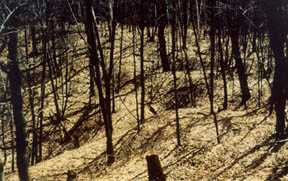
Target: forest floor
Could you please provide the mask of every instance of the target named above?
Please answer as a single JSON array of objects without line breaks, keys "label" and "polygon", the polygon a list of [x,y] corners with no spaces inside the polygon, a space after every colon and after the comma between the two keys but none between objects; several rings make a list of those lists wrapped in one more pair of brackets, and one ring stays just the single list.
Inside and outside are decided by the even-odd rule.
[{"label": "forest floor", "polygon": [[[147,90],[159,88],[160,90],[154,101],[150,104],[157,114],[151,112],[146,105],[146,119],[138,134],[137,130],[135,94],[134,84],[128,84],[122,88],[116,99],[116,111],[113,115],[113,140],[115,148],[116,162],[111,166],[107,166],[105,153],[106,141],[103,126],[99,123],[95,112],[89,112],[85,123],[86,127],[81,129],[84,133],[88,123],[94,128],[92,132],[86,133],[85,141],[82,141],[79,148],[64,147],[51,142],[47,143],[47,152],[49,147],[55,155],[42,162],[30,167],[29,172],[32,180],[66,180],[68,170],[72,170],[77,173],[77,180],[121,181],[132,180],[147,180],[147,165],[145,157],[151,154],[158,154],[168,180],[274,180],[278,178],[287,179],[288,169],[288,145],[285,141],[277,143],[273,136],[275,124],[275,118],[274,114],[268,117],[268,112],[265,103],[269,95],[268,87],[265,83],[261,105],[257,105],[257,81],[252,78],[249,83],[253,95],[247,106],[246,110],[242,107],[237,107],[240,101],[238,82],[229,81],[229,105],[228,110],[217,112],[221,143],[217,144],[215,129],[213,118],[209,113],[210,109],[206,91],[198,94],[197,101],[197,107],[187,106],[180,109],[181,141],[183,146],[177,146],[176,137],[175,111],[166,109],[162,102],[167,95],[167,91],[171,88],[172,74],[158,72],[154,77],[146,81]],[[65,125],[68,129],[83,113],[88,99],[87,88],[88,90],[87,70],[83,71],[72,79],[75,83],[75,90],[70,100],[71,107],[69,112],[80,112],[80,114],[71,114],[70,122]],[[127,57],[124,60],[123,72],[126,72],[124,79],[129,80],[133,77],[133,60],[131,55],[122,55]],[[215,97],[216,103],[215,110],[221,109],[223,86],[220,78],[215,81]],[[198,90],[204,83],[202,71],[192,71],[193,82],[198,82]],[[155,52],[156,46],[154,43],[146,54],[146,60],[154,60],[158,58]],[[17,180],[17,173],[7,173],[7,180]],[[185,77],[182,71],[178,73],[179,82],[185,82]],[[96,125],[100,128],[95,132]],[[85,63],[81,62],[83,68]],[[128,41],[125,46],[129,46]],[[147,97],[147,102],[151,99]]]}]

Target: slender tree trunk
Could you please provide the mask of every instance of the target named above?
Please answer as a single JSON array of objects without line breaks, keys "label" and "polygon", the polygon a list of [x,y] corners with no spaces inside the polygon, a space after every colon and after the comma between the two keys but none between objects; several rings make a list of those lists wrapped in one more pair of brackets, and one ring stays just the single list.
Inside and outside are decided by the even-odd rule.
[{"label": "slender tree trunk", "polygon": [[224,60],[224,56],[222,44],[222,36],[221,29],[219,26],[218,33],[218,39],[219,55],[219,59],[221,70],[221,74],[223,82],[223,91],[224,95],[223,106],[223,110],[226,110],[228,106],[228,97],[227,84],[226,73],[226,69],[227,65],[226,67],[226,62],[228,61]]},{"label": "slender tree trunk", "polygon": [[140,75],[141,93],[141,98],[140,115],[140,122],[142,125],[145,121],[145,87],[145,83],[144,60],[144,28],[145,28],[143,20],[144,20],[144,8],[143,6],[145,1],[143,0],[141,0],[141,11],[140,9],[141,14],[141,18],[142,20],[140,26],[140,61]]},{"label": "slender tree trunk", "polygon": [[210,86],[208,90],[210,93],[209,92],[210,107],[210,111],[213,117],[214,122],[216,131],[217,141],[219,144],[220,142],[219,133],[218,122],[216,114],[214,110],[214,74],[215,56],[215,46],[216,24],[215,13],[216,1],[212,0],[209,0],[210,10],[210,33],[210,54],[211,58],[210,67]]},{"label": "slender tree trunk", "polygon": [[[27,73],[26,77],[27,77],[28,90],[29,102],[30,109],[32,121],[32,146],[31,161],[31,165],[34,165],[36,161],[37,157],[37,138],[36,125],[36,118],[34,106],[34,91],[32,88],[32,78],[30,70],[28,70]],[[27,29],[25,29],[25,46],[26,60],[29,65],[28,45],[28,36]],[[29,68],[31,68],[30,65]]]},{"label": "slender tree trunk", "polygon": [[39,115],[39,123],[38,121],[39,133],[38,151],[37,162],[43,161],[42,160],[42,148],[43,130],[44,112],[45,91],[46,89],[46,71],[48,55],[47,48],[47,41],[46,32],[43,32],[42,34],[43,38],[42,43],[42,51],[43,55],[42,62],[42,73],[41,77],[40,96],[40,100]]},{"label": "slender tree trunk", "polygon": [[121,82],[122,66],[123,50],[123,44],[124,26],[125,25],[121,24],[121,30],[120,45],[120,54],[119,63],[118,74],[117,79],[118,83],[117,81],[117,86],[116,93],[119,93],[120,92]]},{"label": "slender tree trunk", "polygon": [[33,25],[31,26],[30,27],[31,36],[32,44],[32,54],[36,55],[38,52],[37,46],[36,33],[36,29],[34,25]]},{"label": "slender tree trunk", "polygon": [[183,20],[183,29],[182,33],[183,49],[187,49],[187,40],[188,24],[189,19],[188,16],[189,12],[188,14],[189,1],[187,0],[183,0],[185,1],[179,2],[181,3],[183,8],[182,7],[183,14],[182,12]]},{"label": "slender tree trunk", "polygon": [[137,74],[137,69],[136,54],[135,56],[136,52],[136,44],[137,46],[136,41],[137,43],[136,30],[134,26],[132,32],[133,33],[132,37],[133,55],[133,65],[134,63],[133,68],[134,82],[135,94],[136,110],[137,127],[137,131],[140,132],[140,122],[139,109],[138,92]]},{"label": "slender tree trunk", "polygon": [[[110,21],[109,25],[110,33],[109,31],[110,45],[109,70],[109,75],[105,83],[106,87],[106,98],[109,99],[110,99],[111,96],[110,95],[112,90],[112,101],[111,99],[112,107],[112,112],[110,113],[114,113],[115,111],[115,99],[114,95],[115,87],[114,82],[115,84],[114,77],[115,79],[114,70],[114,55],[115,43],[116,29],[117,25],[115,17],[116,9],[115,2],[117,5],[117,1],[113,0],[111,0],[109,1]],[[112,78],[112,86],[110,81]]]},{"label": "slender tree trunk", "polygon": [[237,20],[233,20],[230,31],[230,35],[232,44],[232,53],[236,63],[237,74],[238,74],[240,86],[242,96],[241,104],[239,105],[245,105],[246,107],[246,103],[250,98],[251,96],[250,91],[248,86],[248,82],[247,78],[246,69],[241,57],[240,47],[239,42],[240,30],[240,26],[238,22],[239,20],[235,19]]},{"label": "slender tree trunk", "polygon": [[[89,59],[93,64],[95,68],[95,81],[97,86],[102,115],[104,120],[106,140],[107,163],[109,166],[115,161],[113,145],[112,134],[113,129],[112,124],[111,99],[110,101],[110,79],[108,77],[105,67],[103,52],[102,53],[99,35],[96,24],[93,18],[93,12],[92,0],[85,0],[86,14],[85,30],[87,35],[88,48],[89,54]],[[106,95],[104,96],[102,79],[101,74],[100,63],[102,68],[103,76],[105,83],[105,90]],[[99,59],[96,41],[98,42],[98,48],[100,53],[100,57]],[[111,61],[109,69],[113,71],[113,67],[111,67]],[[113,72],[109,71],[109,74]]]},{"label": "slender tree trunk", "polygon": [[[181,146],[181,142],[180,127],[179,109],[179,102],[177,87],[177,83],[176,64],[176,54],[175,56],[176,50],[176,29],[176,10],[172,10],[172,19],[171,23],[172,29],[171,33],[172,43],[172,48],[171,52],[172,56],[172,66],[173,84],[174,93],[175,107],[175,115],[176,127],[176,131],[177,145],[180,146]],[[174,8],[176,8],[176,6],[174,3]]]},{"label": "slender tree trunk", "polygon": [[[11,139],[11,143],[10,145],[12,149],[11,150],[12,154],[11,152],[11,169],[13,173],[15,170],[15,140],[14,133],[13,120],[11,120],[10,125]],[[11,113],[11,116],[13,116],[13,113]]]},{"label": "slender tree trunk", "polygon": [[[1,122],[1,130],[3,135],[2,136],[2,143],[3,147],[6,147],[5,136],[4,131],[5,133],[5,125],[3,119]],[[4,163],[2,164],[6,164],[7,160],[7,152],[6,148],[3,152],[5,153],[3,153],[4,155]]]},{"label": "slender tree trunk", "polygon": [[170,61],[167,55],[166,45],[165,34],[165,28],[167,23],[166,10],[166,5],[165,0],[159,0],[157,3],[157,8],[159,20],[158,21],[158,37],[159,47],[160,57],[162,65],[163,71],[166,72],[170,70]]},{"label": "slender tree trunk", "polygon": [[[199,58],[201,66],[203,73],[205,85],[208,93],[209,98],[210,106],[214,104],[211,104],[211,95],[210,86],[208,81],[208,77],[206,72],[206,68],[204,62],[201,52],[201,48],[200,46],[199,39],[195,23],[192,21],[193,32],[195,39],[196,46],[197,50],[197,54]],[[218,144],[220,142],[218,126],[217,119],[215,112],[213,111],[212,113],[215,126],[216,132],[217,140]],[[213,4],[212,5],[209,6],[212,7],[213,7]],[[214,3],[212,2],[214,1],[210,1],[211,4],[211,2]],[[210,108],[211,110],[213,109],[211,108]]]}]

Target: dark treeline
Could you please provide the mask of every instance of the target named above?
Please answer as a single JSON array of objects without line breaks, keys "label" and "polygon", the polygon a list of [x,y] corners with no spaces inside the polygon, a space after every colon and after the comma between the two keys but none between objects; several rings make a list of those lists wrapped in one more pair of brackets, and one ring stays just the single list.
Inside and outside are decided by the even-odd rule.
[{"label": "dark treeline", "polygon": [[[0,99],[1,141],[0,148],[3,152],[5,165],[8,157],[11,159],[11,170],[15,171],[15,159],[20,180],[29,180],[28,167],[51,157],[43,148],[53,133],[61,138],[57,139],[60,145],[72,141],[76,148],[80,146],[77,131],[86,119],[77,121],[70,130],[65,127],[73,85],[71,79],[78,74],[77,60],[86,58],[89,83],[89,94],[86,110],[96,109],[105,131],[106,141],[107,164],[111,165],[116,160],[113,142],[113,123],[112,116],[116,109],[117,103],[116,99],[123,86],[122,76],[125,29],[133,34],[131,42],[134,69],[132,82],[135,87],[137,129],[139,133],[146,119],[145,114],[147,108],[152,112],[157,112],[147,100],[151,93],[146,90],[149,71],[145,69],[146,63],[145,56],[148,42],[156,42],[159,61],[155,60],[156,68],[166,73],[171,73],[173,80],[173,104],[171,108],[175,110],[176,133],[177,143],[181,147],[181,128],[179,110],[187,100],[192,106],[197,107],[197,87],[191,73],[197,70],[201,72],[216,130],[215,139],[220,144],[221,138],[218,126],[217,112],[229,109],[228,88],[229,81],[236,81],[240,91],[239,95],[235,95],[238,107],[248,108],[248,103],[252,96],[249,79],[256,76],[258,92],[256,100],[259,107],[267,103],[271,115],[275,110],[276,116],[275,140],[286,138],[285,113],[288,79],[287,41],[288,23],[287,11],[288,3],[284,0],[119,0],[9,0],[1,0],[0,5]],[[180,99],[178,71],[183,71],[187,77],[185,84],[188,84],[188,100]],[[221,100],[215,98],[215,80],[223,81],[223,86],[219,89],[224,92]],[[269,100],[263,100],[263,82],[268,82],[272,92]],[[53,111],[45,114],[47,94],[52,97]],[[195,51],[196,61],[192,62],[189,51]],[[203,52],[203,42],[209,45],[208,52]],[[80,48],[74,44],[79,40],[85,44]],[[217,110],[215,104],[220,100],[222,107]],[[50,126],[57,130],[51,133],[46,130]],[[120,57],[116,56],[116,51],[120,51]],[[119,41],[120,50],[115,48]],[[139,64],[140,72],[135,69]],[[255,57],[251,63],[251,57]]]}]

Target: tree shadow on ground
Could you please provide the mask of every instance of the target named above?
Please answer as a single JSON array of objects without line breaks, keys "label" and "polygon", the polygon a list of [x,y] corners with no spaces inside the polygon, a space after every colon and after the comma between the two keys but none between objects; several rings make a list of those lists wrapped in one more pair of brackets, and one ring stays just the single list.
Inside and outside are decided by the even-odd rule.
[{"label": "tree shadow on ground", "polygon": [[[174,170],[177,165],[184,163],[188,160],[194,159],[192,158],[196,156],[199,154],[203,153],[203,151],[205,152],[208,147],[204,146],[201,147],[196,149],[191,150],[187,153],[181,156],[177,159],[171,163],[166,164],[168,165],[163,165],[162,168],[164,169],[165,175],[169,175],[169,173],[170,173]],[[145,169],[145,170],[138,174],[132,178],[131,179],[131,180],[135,180],[144,179],[142,178],[146,177],[147,169]],[[178,148],[179,147],[174,147],[168,154],[163,157],[163,158],[167,158],[175,152]],[[161,159],[162,161],[165,159]]]},{"label": "tree shadow on ground", "polygon": [[[198,146],[193,145],[195,146],[191,147],[192,146],[187,143],[186,144],[183,137],[182,139],[182,146],[179,146],[175,145],[173,149],[170,150],[167,154],[163,155],[159,155],[162,163],[167,163],[162,166],[162,167],[166,175],[168,175],[175,170],[178,166],[180,163],[180,165],[187,164],[193,165],[193,158],[200,155],[204,154],[212,148],[215,144],[215,140],[204,141],[205,143]],[[202,126],[207,124],[208,123],[202,120],[207,118],[211,115],[203,113],[197,113],[203,116],[200,117],[195,119],[194,118],[189,124],[184,127],[182,127],[181,131],[184,135],[192,130],[195,125],[200,125]],[[139,173],[130,180],[136,180],[143,179],[146,177],[147,169],[145,169],[145,170]],[[203,140],[199,139],[200,140],[196,140],[196,138],[189,138],[197,141],[203,143]],[[168,161],[168,159],[172,157],[173,155],[173,161]],[[171,135],[166,138],[170,138],[175,134],[171,134]],[[211,124],[213,124],[212,121]]]},{"label": "tree shadow on ground", "polygon": [[[170,120],[147,135],[147,136],[139,145],[139,138],[144,136],[137,132],[137,126],[133,127],[117,138],[117,142],[115,144],[115,156],[118,161],[111,167],[116,170],[126,164],[130,161],[132,155],[136,155],[138,154],[143,156],[149,149],[153,149],[154,145],[159,145],[160,141],[171,139],[175,133],[165,135],[165,130],[174,126],[174,122]],[[170,174],[176,168],[178,164],[188,164],[195,156],[204,154],[212,148],[213,148],[215,140],[210,140],[204,145],[198,146],[191,148],[185,148],[186,150],[182,152],[183,147],[178,147],[175,145],[174,149],[169,150],[167,154],[159,155],[164,164],[163,168],[166,174]],[[78,174],[87,174],[92,175],[94,179],[103,175],[107,171],[106,158],[106,154],[107,153],[103,152],[92,160],[89,157],[90,162],[83,168],[79,170],[78,167]],[[220,172],[214,177],[216,178],[220,176],[231,168],[235,165],[242,159],[254,153],[261,148],[269,145],[271,140],[274,136],[270,136],[270,137],[246,152],[237,158],[229,165],[224,168],[222,167],[217,168],[215,171],[219,170]],[[190,132],[193,127],[198,125],[202,125],[207,123],[206,119],[211,115],[203,113],[201,112],[197,114],[204,115],[193,119],[190,123],[181,129],[182,133]],[[253,169],[257,167],[262,164],[269,155],[267,152],[258,158],[253,161],[246,169]],[[219,120],[220,123],[229,122],[236,117],[254,116],[255,110],[254,110],[243,115],[231,117],[227,117]],[[147,177],[146,176],[147,171],[148,170],[144,169],[130,180],[135,180]],[[278,151],[283,145],[279,144],[268,148],[274,151]],[[145,124],[149,124],[149,122],[157,120],[157,116],[153,116],[150,118],[148,118]],[[221,135],[221,137],[229,133],[231,128],[227,126],[227,128]],[[172,156],[176,158],[176,160],[170,161],[169,160],[167,164],[167,159],[171,158]],[[265,119],[256,124],[258,125],[265,121],[266,117]],[[176,155],[178,150],[179,150],[180,155]],[[187,116],[182,118],[188,118]],[[209,123],[213,125],[213,122]]]},{"label": "tree shadow on ground", "polygon": [[274,181],[279,180],[281,179],[279,178],[281,178],[288,175],[288,161],[283,162],[282,164],[278,165],[272,169],[272,173],[265,179],[267,181],[276,180]]},{"label": "tree shadow on ground", "polygon": [[259,122],[253,125],[252,128],[250,128],[248,132],[241,138],[240,142],[243,142],[245,138],[246,138],[250,135],[248,134],[252,134],[251,133],[255,128],[256,130],[256,127],[260,125],[266,121],[269,117],[269,115],[266,116]]},{"label": "tree shadow on ground", "polygon": [[[117,142],[114,145],[115,151],[114,149],[116,159],[119,160],[113,166],[112,164],[113,169],[116,169],[120,167],[123,167],[124,164],[128,163],[131,158],[132,153],[133,154],[138,154],[134,151],[137,150],[141,150],[140,154],[144,153],[151,147],[152,147],[157,144],[159,139],[162,139],[163,133],[164,130],[172,124],[168,123],[160,127],[141,143],[137,143],[138,139],[136,138],[144,136],[139,134],[137,130],[137,126],[134,127],[130,129],[123,134],[122,133],[121,137],[117,138]],[[104,151],[87,164],[85,167],[78,171],[78,174],[87,173],[90,175],[93,175],[94,178],[99,176],[103,174],[106,170],[107,165],[106,164],[106,152]]]},{"label": "tree shadow on ground", "polygon": [[[216,175],[212,178],[215,179],[216,179],[226,172],[234,166],[240,162],[240,160],[241,160],[256,152],[262,148],[270,145],[271,144],[271,140],[273,140],[274,136],[275,135],[272,135],[270,136],[259,144],[255,145],[255,146],[244,153],[238,157],[232,162],[227,166],[223,168],[224,167],[220,167],[213,171],[216,172],[218,171],[216,170],[221,170],[220,172],[216,173]],[[247,168],[248,169],[252,169],[257,167],[262,164],[269,155],[270,155],[269,150],[274,151],[272,152],[276,152],[285,144],[277,144],[269,147],[266,153],[265,153],[258,158],[253,161],[252,162]]]}]

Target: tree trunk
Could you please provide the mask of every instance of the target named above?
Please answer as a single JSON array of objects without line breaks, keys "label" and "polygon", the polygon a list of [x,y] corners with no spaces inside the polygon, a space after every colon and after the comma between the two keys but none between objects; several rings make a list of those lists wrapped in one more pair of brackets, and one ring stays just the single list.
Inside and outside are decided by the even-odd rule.
[{"label": "tree trunk", "polygon": [[182,17],[183,21],[182,24],[183,28],[182,37],[183,45],[183,49],[185,49],[186,51],[187,47],[187,39],[188,27],[188,23],[189,19],[188,14],[189,14],[188,11],[189,4],[187,3],[190,3],[186,0],[185,0],[183,1],[182,2],[182,7],[183,15],[182,13],[183,19]]},{"label": "tree trunk", "polygon": [[23,102],[21,90],[21,74],[18,63],[17,58],[17,51],[18,33],[16,31],[9,33],[8,52],[8,70],[9,68],[8,74],[8,78],[10,86],[11,99],[11,103],[13,108],[13,114],[14,122],[16,130],[16,145],[17,163],[19,178],[21,181],[25,181],[29,180],[28,171],[28,166],[26,148],[26,144],[25,121],[23,113]]},{"label": "tree trunk", "polygon": [[149,155],[151,156],[146,156],[147,165],[148,167],[148,171],[149,181],[164,181],[166,180],[166,176],[164,175],[158,155]]},{"label": "tree trunk", "polygon": [[[171,30],[172,48],[171,52],[172,56],[172,67],[173,85],[174,92],[175,108],[175,115],[176,127],[176,131],[177,145],[180,146],[181,146],[181,142],[180,127],[179,108],[179,102],[177,86],[177,82],[176,63],[176,46],[177,40],[176,36],[177,32],[176,21],[176,5],[175,3],[171,3],[171,6],[173,6],[173,9],[171,9],[171,13],[170,11],[172,17],[171,24],[172,30]],[[168,17],[170,15],[168,14],[167,14]],[[169,8],[168,12],[169,14],[169,9],[170,10]]]},{"label": "tree trunk", "polygon": [[230,31],[230,35],[232,44],[232,53],[236,63],[236,67],[239,80],[242,97],[241,104],[239,105],[246,105],[246,103],[250,98],[251,96],[250,91],[248,85],[246,70],[245,66],[242,60],[241,55],[239,41],[240,31],[240,27],[237,21],[241,21],[236,19],[237,20],[233,20]]},{"label": "tree trunk", "polygon": [[32,53],[30,54],[35,55],[38,53],[37,45],[36,34],[36,29],[34,25],[33,25],[31,26],[30,27],[31,34],[32,44]]},{"label": "tree trunk", "polygon": [[224,60],[224,56],[222,44],[222,40],[221,27],[219,27],[218,32],[218,39],[219,55],[219,59],[221,70],[221,74],[223,82],[223,92],[224,96],[223,105],[223,110],[226,110],[228,106],[228,94],[227,85],[226,72],[227,64],[227,60]]},{"label": "tree trunk", "polygon": [[[86,14],[85,30],[87,37],[89,57],[89,61],[92,62],[95,69],[95,82],[97,86],[99,96],[99,100],[104,121],[105,129],[106,141],[107,163],[109,166],[115,161],[113,145],[112,134],[113,129],[112,124],[111,99],[110,101],[110,80],[105,69],[104,56],[100,55],[101,58],[99,58],[98,53],[96,42],[96,39],[98,43],[98,47],[100,54],[103,53],[100,46],[101,45],[96,23],[94,22],[92,10],[93,6],[92,5],[92,0],[85,0]],[[102,65],[103,78],[105,82],[106,96],[104,96],[102,79],[101,75],[100,64]],[[111,65],[110,67],[109,69],[111,69]],[[114,62],[109,62],[112,63]],[[112,69],[113,71],[113,66]]]},{"label": "tree trunk", "polygon": [[[26,79],[28,87],[28,92],[29,106],[31,114],[32,122],[32,144],[31,161],[31,165],[34,165],[36,161],[37,157],[37,146],[38,142],[36,128],[36,118],[34,104],[35,106],[34,95],[35,97],[34,91],[32,88],[33,77],[33,73],[31,76],[31,72],[28,70],[26,75]],[[27,29],[25,29],[25,51],[27,64],[29,64],[28,45],[28,36]],[[29,68],[30,70],[31,66],[29,66]]]},{"label": "tree trunk", "polygon": [[77,173],[76,173],[73,171],[69,170],[67,174],[67,178],[66,181],[75,181],[77,177]]},{"label": "tree trunk", "polygon": [[140,122],[139,109],[138,92],[137,75],[137,69],[136,54],[135,56],[136,52],[136,47],[137,43],[136,45],[137,40],[136,33],[136,29],[137,28],[133,27],[132,34],[133,34],[132,36],[132,40],[133,48],[132,46],[133,62],[133,76],[134,80],[133,84],[134,82],[135,95],[136,111],[137,127],[137,131],[140,132]]},{"label": "tree trunk", "polygon": [[265,7],[268,19],[268,24],[270,44],[272,50],[274,54],[275,60],[275,71],[273,80],[272,93],[270,100],[271,108],[274,106],[276,114],[276,139],[283,139],[285,135],[285,127],[286,113],[285,111],[287,95],[288,85],[287,87],[288,77],[287,79],[288,73],[288,66],[287,59],[285,56],[284,49],[286,34],[283,26],[281,12],[280,7],[281,9],[281,4],[276,4],[273,2],[268,2]]},{"label": "tree trunk", "polygon": [[158,36],[159,48],[160,56],[162,67],[164,72],[166,72],[170,70],[170,61],[167,55],[166,45],[165,34],[165,29],[167,21],[166,14],[166,7],[165,0],[159,0],[157,4],[158,18],[159,16],[158,25]]},{"label": "tree trunk", "polygon": [[4,166],[1,160],[0,161],[0,181],[4,181]]},{"label": "tree trunk", "polygon": [[141,14],[141,18],[142,20],[140,26],[140,75],[141,93],[141,98],[140,115],[140,122],[142,125],[145,121],[145,93],[146,95],[145,88],[145,83],[144,60],[144,27],[145,29],[144,22],[144,8],[143,6],[145,1],[143,0],[141,0],[141,5],[142,5],[140,10]]}]

